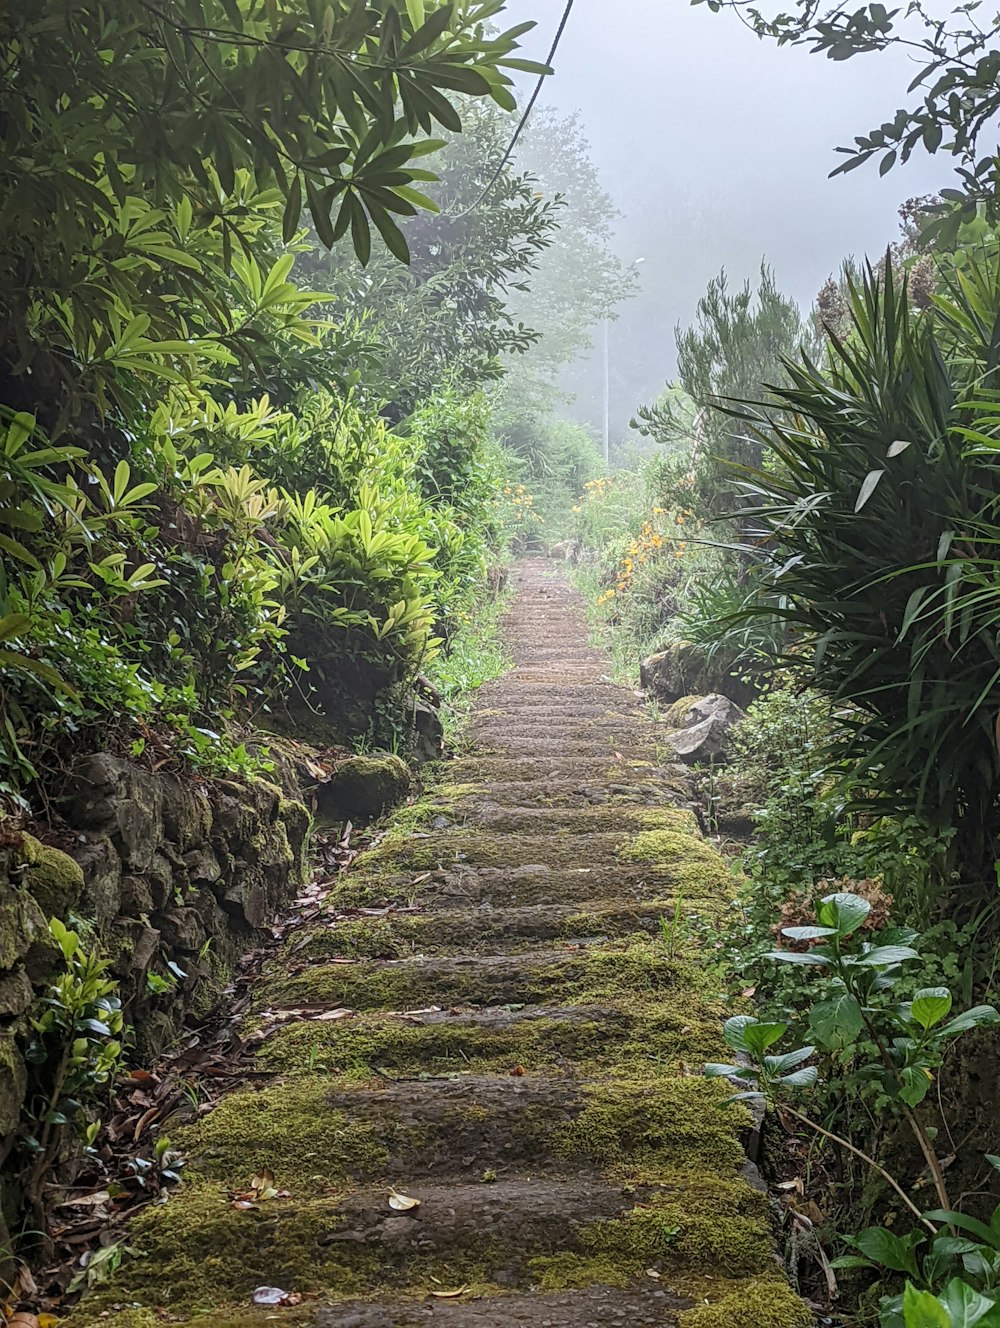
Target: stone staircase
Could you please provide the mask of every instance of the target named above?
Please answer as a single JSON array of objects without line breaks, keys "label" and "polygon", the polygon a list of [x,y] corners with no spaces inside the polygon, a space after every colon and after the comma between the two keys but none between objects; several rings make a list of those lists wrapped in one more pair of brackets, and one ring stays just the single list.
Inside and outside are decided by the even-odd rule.
[{"label": "stone staircase", "polygon": [[[677,1328],[805,1328],[810,1316],[789,1289],[775,1255],[772,1205],[745,1159],[746,1110],[719,1106],[727,1088],[700,1075],[702,1061],[724,1057],[710,973],[694,922],[724,908],[732,886],[728,869],[699,831],[682,770],[662,766],[655,727],[635,695],[608,682],[606,657],[590,645],[579,599],[552,563],[520,563],[508,631],[516,668],[482,693],[468,752],[448,764],[422,804],[407,809],[333,893],[328,919],[294,931],[257,991],[260,1086],[239,1090],[174,1140],[190,1157],[185,1183],[169,1203],[146,1211],[126,1234],[138,1255],[84,1301],[73,1323],[139,1328],[162,1324],[313,1324],[331,1328],[403,1328],[410,1325]],[[266,1167],[280,1193],[248,1207],[233,1200]],[[285,1306],[253,1308],[253,1292],[264,1285],[287,1293]]]}]

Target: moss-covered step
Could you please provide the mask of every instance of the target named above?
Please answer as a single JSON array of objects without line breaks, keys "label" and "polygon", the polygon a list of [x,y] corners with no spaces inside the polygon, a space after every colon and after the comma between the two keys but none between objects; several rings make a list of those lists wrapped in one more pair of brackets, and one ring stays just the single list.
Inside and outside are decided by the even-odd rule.
[{"label": "moss-covered step", "polygon": [[280,962],[284,967],[335,957],[358,959],[393,959],[418,954],[433,954],[456,949],[492,953],[515,950],[547,941],[581,942],[604,938],[624,938],[639,933],[654,935],[680,918],[682,924],[700,913],[697,904],[675,898],[631,903],[596,899],[584,909],[575,904],[540,904],[502,909],[462,908],[423,912],[389,912],[381,916],[351,915],[315,925],[302,934],[294,932],[287,942]]},{"label": "moss-covered step", "polygon": [[595,901],[617,897],[623,901],[685,900],[706,906],[725,907],[733,896],[736,881],[724,860],[710,849],[664,864],[638,859],[635,863],[578,865],[553,868],[543,862],[514,867],[477,868],[461,863],[448,868],[380,870],[374,864],[344,878],[330,893],[328,901],[332,911],[398,905],[417,906],[425,910],[488,906],[496,909],[530,907],[549,902],[588,908]]},{"label": "moss-covered step", "polygon": [[522,733],[478,739],[476,751],[486,757],[501,755],[514,759],[521,755],[531,758],[548,755],[558,756],[561,761],[581,758],[597,762],[610,760],[616,752],[627,752],[632,760],[656,761],[660,750],[656,741],[656,734],[652,732],[617,737],[611,732],[603,736],[589,735],[584,729],[578,737],[550,736],[543,731],[528,731]]},{"label": "moss-covered step", "polygon": [[676,769],[652,757],[640,757],[617,748],[605,753],[598,759],[547,754],[518,755],[502,754],[487,755],[477,751],[456,760],[449,769],[449,781],[486,785],[496,781],[552,784],[556,782],[605,782],[621,786],[653,781],[664,788],[689,789],[689,779]]},{"label": "moss-covered step", "polygon": [[[423,1291],[461,1285],[471,1288],[532,1287],[557,1275],[570,1285],[596,1281],[613,1265],[622,1281],[632,1281],[651,1267],[667,1278],[709,1265],[722,1277],[757,1277],[774,1265],[772,1219],[768,1200],[739,1176],[725,1179],[690,1168],[669,1173],[659,1182],[633,1190],[584,1174],[563,1180],[542,1175],[489,1181],[416,1182],[403,1190],[367,1189],[314,1199],[281,1198],[264,1201],[255,1209],[238,1209],[224,1186],[194,1184],[167,1205],[147,1209],[129,1228],[142,1257],[125,1264],[107,1285],[89,1299],[84,1323],[109,1305],[139,1301],[182,1310],[247,1302],[261,1284],[323,1297]],[[403,1212],[389,1204],[394,1193],[419,1202]]]},{"label": "moss-covered step", "polygon": [[276,1186],[300,1198],[322,1196],[347,1183],[384,1181],[395,1185],[454,1175],[456,1168],[487,1183],[518,1173],[546,1174],[602,1168],[609,1178],[654,1177],[671,1168],[698,1166],[733,1174],[744,1161],[738,1134],[743,1112],[722,1110],[720,1086],[698,1079],[646,1079],[639,1094],[632,1083],[584,1082],[541,1076],[470,1075],[452,1079],[369,1085],[313,1074],[228,1095],[210,1115],[174,1133],[173,1141],[188,1157],[188,1175],[219,1182],[234,1192],[246,1189],[253,1176],[270,1169]]},{"label": "moss-covered step", "polygon": [[665,803],[669,805],[686,801],[688,796],[681,781],[674,788],[647,780],[610,787],[607,780],[595,777],[589,768],[574,778],[554,777],[544,781],[498,779],[487,785],[471,783],[442,785],[437,792],[445,799],[469,797],[474,801],[488,798],[495,804],[514,808],[537,807],[571,808],[592,805],[630,805],[655,806]]},{"label": "moss-covered step", "polygon": [[553,718],[537,717],[532,713],[521,717],[506,715],[476,721],[472,728],[472,735],[477,745],[487,749],[500,741],[508,750],[515,751],[524,743],[545,742],[554,745],[561,744],[563,750],[571,750],[578,743],[618,750],[624,750],[647,746],[656,739],[655,729],[637,719],[607,718],[603,714],[566,716]]},{"label": "moss-covered step", "polygon": [[430,1075],[444,1076],[486,1072],[518,1075],[556,1071],[578,1075],[598,1074],[622,1078],[638,1093],[643,1076],[689,1071],[704,1062],[725,1056],[719,1018],[698,991],[674,992],[669,1005],[657,999],[611,999],[568,1006],[488,1007],[473,1011],[429,1010],[404,1016],[375,1013],[330,1021],[302,1018],[275,1026],[265,1023],[259,1057],[262,1067],[278,1072],[351,1074],[363,1080]]},{"label": "moss-covered step", "polygon": [[588,1225],[623,1218],[635,1203],[620,1187],[587,1175],[570,1180],[536,1177],[512,1180],[408,1184],[402,1192],[420,1204],[406,1212],[391,1207],[387,1188],[354,1190],[314,1199],[272,1199],[251,1210],[238,1210],[225,1186],[208,1183],[189,1185],[168,1204],[147,1209],[130,1227],[131,1242],[144,1255],[125,1264],[104,1289],[89,1297],[84,1322],[100,1322],[99,1313],[110,1305],[133,1302],[184,1311],[249,1302],[255,1287],[270,1285],[301,1293],[345,1297],[392,1291],[412,1293],[465,1284],[485,1289],[528,1282],[527,1259],[533,1255],[586,1252],[582,1232]]},{"label": "moss-covered step", "polygon": [[[641,843],[631,842],[627,826],[614,830],[576,833],[568,829],[547,833],[509,833],[472,827],[406,836],[389,835],[379,846],[361,855],[357,863],[362,873],[372,868],[389,871],[408,868],[417,871],[460,864],[475,868],[488,867],[507,868],[539,864],[552,868],[585,868],[621,859],[671,865],[685,862],[719,864],[723,861],[717,852],[690,832],[661,830],[662,839],[643,838]],[[669,811],[655,808],[651,817],[667,817]],[[644,837],[658,832],[639,831]]]},{"label": "moss-covered step", "polygon": [[543,805],[526,807],[484,798],[460,799],[446,807],[428,805],[426,823],[431,825],[441,814],[461,825],[520,835],[617,833],[621,836],[652,829],[670,829],[699,838],[700,831],[696,815],[688,809],[672,806],[620,806],[601,804],[586,804],[573,808],[556,807]]},{"label": "moss-covered step", "polygon": [[269,970],[257,991],[256,1002],[273,1007],[336,1006],[360,1010],[405,1010],[433,1005],[447,1007],[585,1000],[630,993],[638,995],[660,993],[688,985],[694,973],[690,960],[670,957],[665,947],[646,939],[496,955],[477,954],[416,957],[399,960],[317,964],[284,978]]}]

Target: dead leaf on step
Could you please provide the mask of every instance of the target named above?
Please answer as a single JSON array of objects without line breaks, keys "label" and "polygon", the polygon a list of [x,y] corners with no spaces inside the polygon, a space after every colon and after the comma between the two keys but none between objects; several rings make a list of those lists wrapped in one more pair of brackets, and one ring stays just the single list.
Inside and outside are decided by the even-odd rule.
[{"label": "dead leaf on step", "polygon": [[255,1289],[252,1296],[252,1303],[256,1305],[273,1306],[296,1304],[301,1301],[301,1296],[296,1293],[289,1293],[280,1288],[266,1286],[262,1286]]},{"label": "dead leaf on step", "polygon": [[30,1268],[25,1264],[21,1264],[18,1269],[16,1277],[11,1287],[11,1297],[15,1302],[22,1299],[28,1299],[38,1294],[38,1288]]},{"label": "dead leaf on step", "polygon": [[660,1272],[652,1268],[647,1268],[645,1271],[648,1277],[659,1280],[662,1276]]},{"label": "dead leaf on step", "polygon": [[93,1192],[67,1198],[53,1206],[57,1208],[76,1207],[99,1207],[110,1200],[111,1196],[108,1190],[99,1190]]},{"label": "dead leaf on step", "polygon": [[394,1189],[390,1189],[388,1202],[390,1207],[397,1211],[405,1212],[413,1210],[419,1207],[421,1203],[420,1200],[401,1193]]},{"label": "dead leaf on step", "polygon": [[444,1291],[430,1291],[432,1297],[443,1299],[460,1297],[469,1290],[469,1285],[466,1284],[456,1289]]},{"label": "dead leaf on step", "polygon": [[269,1168],[264,1168],[252,1178],[248,1189],[234,1192],[231,1197],[232,1206],[239,1211],[247,1211],[256,1210],[261,1202],[290,1197],[290,1191],[276,1188],[274,1175]]},{"label": "dead leaf on step", "polygon": [[344,1007],[339,1007],[334,1009],[325,1011],[314,1017],[314,1021],[334,1021],[350,1017],[354,1014],[354,1010]]},{"label": "dead leaf on step", "polygon": [[510,1071],[510,1075],[519,1077],[525,1075],[525,1068],[519,1064],[513,1067]]},{"label": "dead leaf on step", "polygon": [[35,1314],[23,1311],[19,1311],[6,1321],[8,1328],[39,1328],[39,1319]]}]

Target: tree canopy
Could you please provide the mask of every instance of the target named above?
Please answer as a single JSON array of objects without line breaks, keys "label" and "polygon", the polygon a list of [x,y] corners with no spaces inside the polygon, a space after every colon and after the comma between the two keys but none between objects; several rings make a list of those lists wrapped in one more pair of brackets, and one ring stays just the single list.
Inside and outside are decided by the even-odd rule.
[{"label": "tree canopy", "polygon": [[921,147],[931,154],[944,150],[956,158],[957,187],[941,189],[941,200],[924,235],[947,244],[954,243],[962,223],[972,220],[981,206],[992,221],[1000,217],[1000,149],[988,142],[1000,113],[1000,15],[983,22],[979,3],[961,4],[944,15],[934,14],[919,0],[891,10],[877,1],[849,7],[837,4],[825,8],[816,0],[797,0],[791,11],[770,16],[746,0],[690,0],[694,4],[707,3],[710,9],[736,8],[761,36],[772,38],[782,45],[801,45],[836,62],[895,47],[906,52],[916,70],[905,92],[911,103],[892,112],[883,123],[855,136],[853,144],[836,149],[846,158],[832,173],[841,175],[875,159],[883,176]]},{"label": "tree canopy", "polygon": [[310,303],[288,287],[286,268],[262,277],[262,262],[295,236],[304,211],[327,247],[347,233],[362,264],[371,258],[373,225],[392,253],[405,261],[408,247],[396,222],[434,204],[414,185],[434,178],[418,163],[442,144],[432,133],[462,128],[456,94],[513,108],[510,70],[540,68],[515,58],[518,38],[531,24],[500,33],[491,28],[503,0],[437,4],[414,0],[184,0],[180,3],[44,0],[36,6],[7,6],[0,16],[0,326],[0,400],[17,409],[45,398],[49,425],[61,429],[85,399],[102,412],[114,401],[121,409],[147,383],[184,375],[193,356],[248,360],[266,339],[264,324],[292,320]]}]

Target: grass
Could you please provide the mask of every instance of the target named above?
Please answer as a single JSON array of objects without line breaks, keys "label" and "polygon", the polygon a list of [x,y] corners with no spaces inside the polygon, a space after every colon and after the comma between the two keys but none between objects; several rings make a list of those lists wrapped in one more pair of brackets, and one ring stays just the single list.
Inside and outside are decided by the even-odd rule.
[{"label": "grass", "polygon": [[474,695],[482,685],[504,674],[511,666],[512,658],[501,633],[501,620],[510,605],[511,591],[505,590],[474,605],[457,633],[451,640],[448,651],[438,656],[427,670],[429,678],[443,698],[441,715],[445,728],[446,741],[452,747],[459,742],[467,722]]}]

